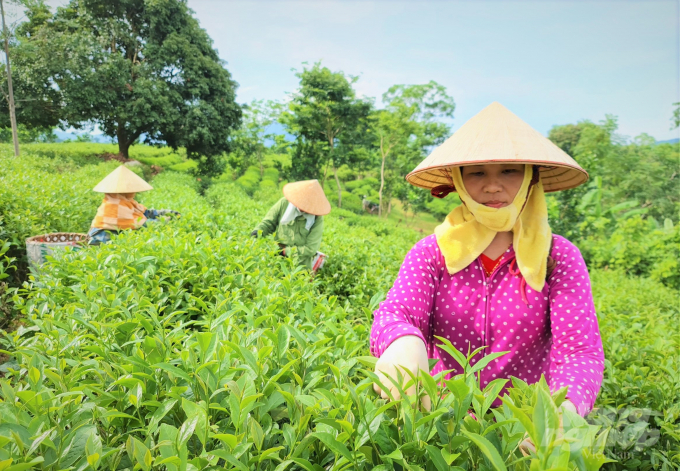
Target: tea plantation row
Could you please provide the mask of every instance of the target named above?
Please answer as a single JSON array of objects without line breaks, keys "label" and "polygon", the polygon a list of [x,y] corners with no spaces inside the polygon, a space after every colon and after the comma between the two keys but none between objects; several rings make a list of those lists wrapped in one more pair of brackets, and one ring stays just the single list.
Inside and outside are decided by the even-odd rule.
[{"label": "tea plantation row", "polygon": [[[71,252],[56,259],[4,301],[22,321],[16,330],[5,333],[0,342],[8,358],[0,384],[0,469],[164,469],[175,470],[224,468],[244,470],[285,469],[599,469],[606,455],[620,462],[604,465],[613,469],[677,469],[680,438],[680,366],[677,356],[677,293],[647,280],[629,279],[615,272],[594,272],[593,279],[608,363],[605,384],[592,420],[610,427],[608,435],[575,416],[565,417],[565,442],[552,437],[560,395],[551,399],[544,386],[517,384],[503,409],[488,410],[503,384],[494,382],[481,391],[472,372],[442,384],[423,376],[424,390],[437,399],[430,413],[408,406],[408,400],[387,404],[372,393],[372,359],[367,356],[371,313],[393,280],[403,256],[419,235],[339,211],[328,218],[322,249],[331,258],[315,279],[277,255],[273,241],[247,237],[255,222],[279,196],[275,192],[249,197],[233,184],[217,182],[201,196],[194,178],[167,171],[152,181],[155,189],[141,197],[146,206],[180,210],[181,219],[122,235],[113,244]],[[113,167],[109,164],[75,164],[67,158],[0,158],[0,238],[9,242],[12,254],[19,254],[25,235],[57,230],[85,231],[99,200],[88,190]],[[527,431],[540,443],[537,458],[523,458],[516,446]],[[638,416],[645,407],[654,412],[646,419]],[[466,414],[472,409],[478,422]]]}]

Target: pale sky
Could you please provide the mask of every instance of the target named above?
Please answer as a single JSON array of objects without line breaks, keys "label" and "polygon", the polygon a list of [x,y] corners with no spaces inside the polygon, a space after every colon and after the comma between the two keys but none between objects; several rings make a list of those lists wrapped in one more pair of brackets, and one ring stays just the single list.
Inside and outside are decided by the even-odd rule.
[{"label": "pale sky", "polygon": [[671,132],[672,103],[680,101],[678,82],[678,1],[660,1],[456,1],[280,0],[188,0],[238,84],[238,102],[260,99],[284,100],[299,84],[291,68],[301,69],[302,63],[320,61],[332,70],[360,76],[356,89],[360,94],[378,98],[392,85],[424,83],[432,79],[446,86],[457,105],[453,120],[454,130],[492,101],[500,102],[544,134],[555,124],[571,123],[583,119],[601,121],[608,112],[619,117],[619,133],[630,138],[645,132],[662,141],[680,136],[677,130]]},{"label": "pale sky", "polygon": [[[201,24],[214,40],[214,46],[239,85],[236,100],[244,104],[254,99],[283,100],[299,85],[293,70],[320,60],[330,69],[361,77],[355,87],[360,95],[378,98],[392,85],[425,83],[432,79],[446,86],[456,103],[453,130],[493,101],[498,101],[545,135],[554,124],[574,123],[585,118],[598,123],[607,113],[619,117],[619,134],[630,138],[646,132],[660,141],[680,137],[680,130],[670,130],[673,103],[680,102],[680,69],[679,0],[541,0],[527,1],[489,0],[414,0],[408,1],[370,0],[187,0]],[[49,0],[50,5],[65,4],[68,0]]]}]

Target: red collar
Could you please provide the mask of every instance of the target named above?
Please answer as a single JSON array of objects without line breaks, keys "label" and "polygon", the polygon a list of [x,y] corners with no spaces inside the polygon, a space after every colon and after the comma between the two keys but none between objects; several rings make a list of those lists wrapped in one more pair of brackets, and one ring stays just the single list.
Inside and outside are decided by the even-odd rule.
[{"label": "red collar", "polygon": [[491,275],[500,263],[506,253],[502,253],[496,260],[490,258],[484,254],[480,254],[480,260],[482,264],[487,276]]}]

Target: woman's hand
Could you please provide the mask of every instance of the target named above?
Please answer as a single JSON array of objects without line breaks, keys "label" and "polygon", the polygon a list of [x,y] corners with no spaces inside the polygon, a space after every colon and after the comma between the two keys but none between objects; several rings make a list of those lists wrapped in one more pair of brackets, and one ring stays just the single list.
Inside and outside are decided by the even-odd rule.
[{"label": "woman's hand", "polygon": [[[429,374],[428,358],[426,348],[424,342],[417,336],[410,335],[399,338],[390,344],[388,348],[382,354],[375,366],[375,372],[384,386],[387,387],[395,400],[401,397],[397,387],[387,378],[391,376],[396,382],[398,377],[397,372],[398,368],[403,378],[402,386],[407,383],[410,379],[409,375],[402,370],[404,368],[410,371],[417,377],[420,369]],[[429,411],[431,407],[431,398],[426,394],[422,399],[422,406]],[[376,384],[373,384],[376,393],[380,394],[383,399],[389,399],[389,395]],[[405,391],[409,396],[415,394],[416,389],[415,384]]]},{"label": "woman's hand", "polygon": [[171,219],[173,217],[179,217],[182,215],[178,212],[170,209],[162,209],[156,211],[159,219],[162,219],[163,221],[167,221]]},{"label": "woman's hand", "polygon": [[[563,410],[567,409],[577,414],[576,406],[569,400],[565,400],[560,407],[559,420],[559,426],[557,434],[557,438],[561,438],[563,435],[563,421],[562,414]],[[520,443],[519,448],[524,456],[528,456],[532,453],[536,453],[536,447],[531,438],[527,437]]]}]

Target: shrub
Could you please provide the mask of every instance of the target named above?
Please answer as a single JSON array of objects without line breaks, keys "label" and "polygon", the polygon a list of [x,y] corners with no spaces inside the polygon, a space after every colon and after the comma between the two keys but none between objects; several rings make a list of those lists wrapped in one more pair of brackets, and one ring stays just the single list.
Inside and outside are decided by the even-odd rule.
[{"label": "shrub", "polygon": [[[241,184],[217,179],[208,187],[190,175],[169,171],[154,178],[155,191],[140,194],[140,201],[150,207],[178,209],[182,217],[118,235],[111,244],[56,255],[37,278],[32,277],[11,295],[23,321],[15,332],[0,332],[0,346],[11,358],[0,370],[0,463],[11,469],[167,469],[172,471],[226,468],[243,470],[394,469],[446,470],[497,469],[599,469],[606,455],[620,462],[604,464],[606,469],[671,469],[680,457],[680,382],[677,292],[651,279],[630,277],[621,270],[590,270],[606,358],[605,383],[590,421],[612,427],[608,434],[572,415],[565,414],[565,447],[547,436],[536,457],[523,458],[516,447],[528,431],[538,443],[537,431],[558,420],[555,411],[565,391],[550,395],[545,384],[528,385],[515,380],[502,408],[489,409],[505,379],[480,388],[468,359],[451,350],[468,372],[446,381],[423,374],[419,395],[430,394],[435,400],[431,412],[412,407],[415,397],[387,404],[372,392],[374,358],[367,357],[371,314],[391,285],[407,250],[420,237],[415,232],[389,226],[384,221],[336,208],[326,218],[322,251],[329,255],[327,265],[312,279],[290,260],[276,256],[277,244],[270,238],[250,238],[252,227],[280,195],[259,190],[251,199]],[[100,161],[80,167],[67,157],[37,158],[27,154],[20,159],[0,157],[0,226],[10,241],[29,224],[65,225],[63,215],[77,215],[67,223],[89,222],[99,200],[89,200],[91,186],[112,169]],[[658,246],[677,243],[676,227],[659,230]],[[5,216],[41,211],[36,221],[15,216],[8,225]],[[13,262],[0,251],[0,279]],[[640,231],[639,222],[629,222],[621,231]],[[67,199],[53,198],[57,188]],[[633,246],[620,249],[637,256]],[[17,179],[20,191],[9,191]],[[648,250],[662,252],[650,242]],[[481,368],[488,355],[475,364]],[[2,212],[8,201],[12,211]]]},{"label": "shrub", "polygon": [[379,180],[371,177],[358,180],[348,181],[345,184],[345,188],[349,191],[361,195],[360,193],[367,194],[371,191],[379,191]]},{"label": "shrub", "polygon": [[276,190],[278,189],[277,184],[270,180],[264,179],[260,182],[259,187],[259,189],[262,190],[268,191],[272,190]]},{"label": "shrub", "polygon": [[[359,214],[363,213],[362,199],[358,196],[352,193],[342,191],[342,208],[343,208],[356,213]],[[337,203],[337,195],[336,197],[336,201],[331,201],[333,204]]]},{"label": "shrub", "polygon": [[35,157],[26,152],[20,158],[8,157],[8,148],[4,146],[0,160],[0,239],[9,242],[8,256],[15,258],[17,270],[13,273],[11,284],[15,285],[25,278],[27,271],[27,259],[24,241],[31,236],[54,232],[87,232],[91,222],[102,199],[102,195],[91,190],[99,181],[118,166],[119,162],[103,162],[99,160],[89,160],[90,164],[83,164],[80,158],[72,159],[59,156],[59,152],[49,159]]},{"label": "shrub", "polygon": [[250,196],[257,190],[260,179],[260,172],[258,167],[250,166],[243,175],[236,180],[236,183],[243,188]]},{"label": "shrub", "polygon": [[169,169],[174,171],[181,172],[189,172],[198,168],[198,163],[194,160],[186,160],[186,161],[169,166]]},{"label": "shrub", "polygon": [[607,445],[607,454],[622,463],[607,465],[606,469],[664,469],[663,463],[675,462],[680,456],[680,383],[676,380],[680,367],[680,338],[677,334],[677,324],[680,313],[677,291],[670,289],[651,279],[629,277],[623,271],[593,270],[592,275],[593,289],[601,334],[605,351],[605,378],[595,409],[588,418],[590,422],[612,428]]},{"label": "shrub", "polygon": [[337,170],[338,178],[343,182],[345,182],[356,179],[356,172],[349,167],[348,165],[344,164],[338,168]]},{"label": "shrub", "polygon": [[673,225],[669,219],[664,228],[658,228],[654,221],[640,216],[635,216],[617,221],[616,228],[611,235],[605,239],[602,233],[597,232],[584,240],[581,245],[588,262],[595,266],[619,269],[633,275],[648,276],[676,289],[680,289],[680,225]]},{"label": "shrub", "polygon": [[[306,469],[372,469],[406,462],[425,470],[432,462],[468,468],[472,463],[500,463],[521,459],[517,446],[527,428],[538,443],[537,427],[558,422],[556,409],[565,391],[551,398],[545,384],[529,386],[517,380],[505,407],[490,411],[489,406],[506,380],[496,381],[482,390],[468,361],[456,352],[467,372],[446,382],[423,373],[424,388],[417,395],[430,394],[435,404],[430,412],[414,408],[410,397],[388,404],[372,392],[374,358],[366,357],[370,310],[380,301],[377,296],[354,315],[334,297],[319,291],[319,283],[287,259],[277,257],[273,240],[249,238],[247,229],[270,202],[251,200],[236,185],[219,183],[207,190],[207,200],[197,195],[195,179],[167,171],[154,182],[158,191],[145,195],[145,203],[178,209],[184,214],[180,219],[121,234],[110,244],[79,251],[67,251],[50,262],[47,271],[22,289],[17,306],[25,315],[27,327],[5,335],[2,343],[14,358],[0,384],[0,430],[11,430],[0,444],[0,458],[27,468],[37,463],[44,469],[100,467],[106,469],[162,466],[172,470],[229,467],[241,469],[279,470],[294,463]],[[565,431],[581,445],[571,453],[548,438],[535,459],[554,467],[559,459],[573,467],[591,451],[595,463],[602,463],[602,438],[595,442],[597,429],[576,416],[566,415]],[[469,419],[468,410],[474,410],[478,421]]]},{"label": "shrub", "polygon": [[279,171],[275,168],[265,168],[264,171],[262,179],[267,180],[271,182],[276,186],[278,186],[279,178]]},{"label": "shrub", "polygon": [[459,197],[456,193],[452,193],[444,199],[435,198],[433,197],[425,204],[427,211],[438,219],[443,221],[450,212],[457,206],[461,204]]}]

